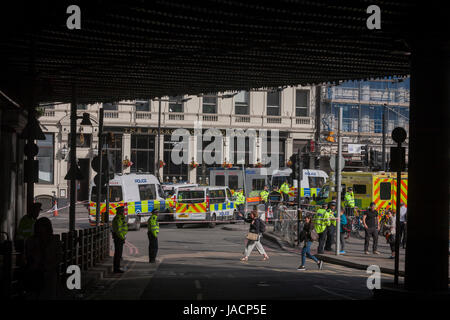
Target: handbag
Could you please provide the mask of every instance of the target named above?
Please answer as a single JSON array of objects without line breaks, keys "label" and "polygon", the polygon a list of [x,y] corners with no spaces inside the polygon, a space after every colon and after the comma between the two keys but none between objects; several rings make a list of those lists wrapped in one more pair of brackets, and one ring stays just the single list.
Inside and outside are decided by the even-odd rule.
[{"label": "handbag", "polygon": [[248,240],[257,241],[259,236],[258,234],[252,232],[248,232],[247,236],[246,237]]},{"label": "handbag", "polygon": [[310,233],[311,240],[313,241],[317,241],[319,238],[319,236],[315,229],[313,228]]}]

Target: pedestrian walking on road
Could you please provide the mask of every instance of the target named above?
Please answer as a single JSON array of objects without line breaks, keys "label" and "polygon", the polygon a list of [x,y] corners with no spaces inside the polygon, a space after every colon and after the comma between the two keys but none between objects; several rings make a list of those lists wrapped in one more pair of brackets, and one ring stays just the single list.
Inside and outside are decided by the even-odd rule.
[{"label": "pedestrian walking on road", "polygon": [[340,254],[345,254],[345,239],[346,231],[344,228],[347,224],[347,218],[345,214],[345,209],[343,208],[341,208],[340,213]]},{"label": "pedestrian walking on road", "polygon": [[400,208],[400,234],[398,235],[401,242],[402,248],[405,249],[406,247],[406,239],[407,235],[406,233],[407,213],[407,209],[405,205],[406,204],[402,202]]},{"label": "pedestrian walking on road", "polygon": [[391,255],[390,259],[394,259],[395,257],[395,245],[396,225],[396,217],[395,213],[392,213],[392,211],[388,211],[387,214],[387,218],[384,225],[384,229],[383,231],[387,242],[390,246],[391,251]]},{"label": "pedestrian walking on road", "polygon": [[348,187],[347,191],[344,197],[345,201],[344,204],[346,212],[346,216],[349,217],[354,215],[355,205],[355,200],[353,191],[352,187]]},{"label": "pedestrian walking on road", "polygon": [[334,220],[335,216],[336,206],[336,202],[329,202],[326,216],[327,220],[327,227],[326,229],[327,235],[325,247],[325,251],[332,251],[332,245],[336,242],[334,241],[336,229],[336,220]]},{"label": "pedestrian walking on road", "polygon": [[253,250],[255,245],[260,254],[264,256],[263,260],[268,260],[269,258],[264,249],[260,241],[262,233],[265,231],[265,225],[263,221],[259,218],[257,210],[252,210],[249,217],[245,219],[245,222],[250,223],[250,227],[247,236],[247,241],[244,253],[244,257],[240,261],[248,261],[248,258]]},{"label": "pedestrian walking on road", "polygon": [[158,239],[159,227],[159,223],[157,220],[158,215],[159,211],[155,209],[154,211],[153,209],[152,215],[149,220],[148,223],[148,228],[149,250],[149,263],[155,263],[158,249]]},{"label": "pedestrian walking on road", "polygon": [[59,274],[58,270],[60,265],[62,254],[62,246],[58,237],[54,235],[51,221],[48,218],[44,217],[37,220],[34,226],[34,234],[25,241],[25,252],[26,262],[25,283],[27,292],[31,294],[31,298],[38,299],[57,299],[59,290]]},{"label": "pedestrian walking on road", "polygon": [[304,241],[304,246],[302,250],[302,256],[301,265],[296,269],[300,271],[305,270],[306,270],[305,264],[306,260],[306,256],[307,257],[313,260],[317,264],[319,269],[322,269],[323,263],[323,261],[318,259],[313,255],[311,254],[310,250],[313,240],[311,233],[315,231],[314,226],[315,225],[311,222],[311,218],[309,215],[305,217],[305,221],[302,232],[301,231],[300,237],[300,241]]},{"label": "pedestrian walking on road", "polygon": [[369,209],[364,213],[363,218],[363,223],[365,230],[365,239],[364,248],[365,254],[369,254],[368,248],[369,248],[370,237],[374,238],[373,239],[373,254],[380,254],[377,250],[378,240],[378,233],[380,229],[380,225],[378,217],[378,213],[375,209],[375,203],[371,202]]},{"label": "pedestrian walking on road", "polygon": [[128,224],[123,214],[124,210],[123,206],[116,208],[116,215],[112,222],[112,234],[114,242],[114,252],[113,269],[114,273],[123,273],[124,271],[120,269],[120,261],[122,256],[124,243],[125,243],[126,235],[128,231]]}]

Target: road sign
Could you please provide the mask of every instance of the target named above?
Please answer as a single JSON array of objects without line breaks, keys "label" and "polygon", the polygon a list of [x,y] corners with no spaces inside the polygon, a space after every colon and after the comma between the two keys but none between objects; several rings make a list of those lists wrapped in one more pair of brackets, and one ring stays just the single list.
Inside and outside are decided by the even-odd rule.
[{"label": "road sign", "polygon": [[[330,166],[333,171],[337,170],[336,169],[336,157],[335,155],[331,155],[330,160]],[[340,161],[340,166],[341,172],[345,165],[345,160],[343,156],[341,156]]]}]

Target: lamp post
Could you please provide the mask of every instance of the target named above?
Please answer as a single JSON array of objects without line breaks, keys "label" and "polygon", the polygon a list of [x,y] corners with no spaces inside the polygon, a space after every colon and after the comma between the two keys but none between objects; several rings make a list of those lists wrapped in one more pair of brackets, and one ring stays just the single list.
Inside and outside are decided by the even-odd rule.
[{"label": "lamp post", "polygon": [[78,119],[82,119],[81,125],[92,125],[89,118],[89,113],[83,113],[83,116],[77,116],[77,111],[76,90],[74,85],[72,91],[71,113],[70,120],[70,155],[69,153],[70,161],[70,168],[68,172],[65,177],[66,180],[70,180],[70,196],[69,219],[69,231],[71,232],[75,230],[75,226],[76,186],[76,180],[81,180],[83,177],[79,168],[76,162],[76,122]]}]

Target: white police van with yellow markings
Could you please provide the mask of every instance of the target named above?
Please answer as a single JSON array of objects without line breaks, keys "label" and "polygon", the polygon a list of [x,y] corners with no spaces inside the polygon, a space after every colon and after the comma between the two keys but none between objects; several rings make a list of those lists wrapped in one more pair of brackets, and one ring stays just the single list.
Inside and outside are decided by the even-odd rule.
[{"label": "white police van with yellow markings", "polygon": [[[110,203],[109,210],[109,222],[115,217],[117,207],[123,206],[125,215],[129,225],[133,226],[135,230],[139,230],[142,223],[147,222],[154,208],[160,210],[159,218],[164,218],[164,213],[167,208],[164,192],[158,180],[154,175],[134,173],[133,174],[115,175],[113,179],[109,181],[109,199]],[[89,219],[91,224],[95,224],[97,192],[94,182],[92,180],[90,189],[89,206]],[[100,206],[102,214],[106,212],[106,202],[103,198]]]},{"label": "white police van with yellow markings", "polygon": [[176,195],[175,221],[178,228],[182,228],[185,222],[207,222],[209,227],[213,228],[219,221],[225,222],[226,221],[235,220],[235,204],[230,189],[227,187],[219,187],[201,186],[203,187],[184,188],[178,189]]}]

